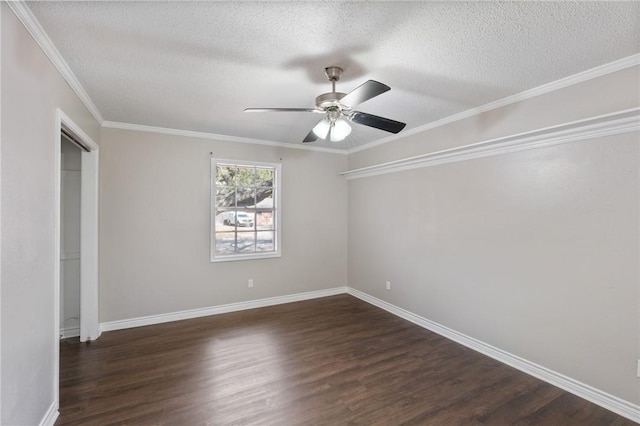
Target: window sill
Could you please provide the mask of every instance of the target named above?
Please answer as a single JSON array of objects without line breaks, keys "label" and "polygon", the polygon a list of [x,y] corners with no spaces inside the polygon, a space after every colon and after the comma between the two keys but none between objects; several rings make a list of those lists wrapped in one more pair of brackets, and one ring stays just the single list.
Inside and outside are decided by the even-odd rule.
[{"label": "window sill", "polygon": [[233,261],[259,260],[262,259],[277,258],[281,257],[281,253],[277,252],[269,252],[271,253],[257,254],[248,254],[230,255],[226,255],[217,257],[210,259],[211,264],[212,263],[226,262]]}]

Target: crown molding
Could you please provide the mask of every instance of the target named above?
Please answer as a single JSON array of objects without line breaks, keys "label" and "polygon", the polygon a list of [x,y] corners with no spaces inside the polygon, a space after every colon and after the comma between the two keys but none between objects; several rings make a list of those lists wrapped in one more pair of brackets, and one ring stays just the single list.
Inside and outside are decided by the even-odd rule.
[{"label": "crown molding", "polygon": [[218,134],[177,129],[143,125],[108,121],[103,121],[102,128],[108,128],[146,132],[197,138],[227,142],[235,142],[275,147],[284,148],[305,150],[335,154],[347,155],[347,151],[341,149],[320,147],[256,139],[240,137]]},{"label": "crown molding", "polygon": [[289,148],[331,153],[350,154],[373,148],[387,143],[442,126],[492,110],[564,88],[634,66],[640,65],[640,53],[636,54],[566,77],[447,117],[410,129],[399,134],[387,137],[349,149],[326,148],[303,145],[214,134],[125,123],[105,121],[102,115],[31,11],[23,0],[5,0],[8,5],[28,31],[99,124],[104,127],[143,131],[202,138]]},{"label": "crown molding", "polygon": [[494,101],[432,122],[424,125],[413,128],[399,134],[387,137],[356,147],[352,148],[347,151],[350,154],[372,148],[419,133],[436,128],[492,110],[532,98],[596,78],[634,66],[640,65],[640,54],[635,54],[552,82]]},{"label": "crown molding", "polygon": [[455,162],[557,145],[636,131],[640,131],[640,107],[634,108],[540,129],[439,151],[347,171],[340,174],[349,179],[354,179]]},{"label": "crown molding", "polygon": [[22,1],[7,1],[7,4],[43,51],[73,90],[87,108],[91,114],[101,126],[104,121],[102,115],[59,52],[27,5]]}]

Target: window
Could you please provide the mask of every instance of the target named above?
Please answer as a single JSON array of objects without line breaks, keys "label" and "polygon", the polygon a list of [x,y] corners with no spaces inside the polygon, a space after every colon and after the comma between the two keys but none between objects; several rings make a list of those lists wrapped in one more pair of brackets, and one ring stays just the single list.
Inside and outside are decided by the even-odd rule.
[{"label": "window", "polygon": [[211,258],[211,262],[280,257],[280,192],[280,165],[272,163],[238,162],[211,158],[212,206]]}]

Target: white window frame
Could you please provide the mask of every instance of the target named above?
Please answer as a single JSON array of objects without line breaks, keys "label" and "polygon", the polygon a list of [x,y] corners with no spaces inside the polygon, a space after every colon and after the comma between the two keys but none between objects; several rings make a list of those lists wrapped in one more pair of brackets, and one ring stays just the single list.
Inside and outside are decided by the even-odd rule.
[{"label": "white window frame", "polygon": [[[211,191],[210,210],[210,218],[211,222],[210,235],[210,263],[219,262],[276,258],[281,257],[281,200],[282,196],[281,191],[281,163],[276,163],[223,159],[211,157],[211,178],[210,187]],[[216,254],[216,172],[218,164],[242,166],[267,167],[274,169],[275,175],[273,184],[274,212],[274,251],[256,253]]]}]

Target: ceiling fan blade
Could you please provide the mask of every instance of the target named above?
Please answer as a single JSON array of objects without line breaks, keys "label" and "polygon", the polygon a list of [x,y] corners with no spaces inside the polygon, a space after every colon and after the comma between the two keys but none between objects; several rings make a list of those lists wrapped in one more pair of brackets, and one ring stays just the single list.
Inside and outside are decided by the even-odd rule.
[{"label": "ceiling fan blade", "polygon": [[373,115],[357,111],[355,111],[347,116],[350,120],[356,123],[393,133],[397,133],[401,131],[407,124],[386,118]]},{"label": "ceiling fan blade", "polygon": [[357,105],[383,93],[391,89],[389,86],[373,80],[369,80],[364,83],[340,99],[341,104],[352,107]]},{"label": "ceiling fan blade", "polygon": [[317,139],[317,137],[313,130],[314,129],[312,129],[303,140],[303,143],[307,143],[316,141]]},{"label": "ceiling fan blade", "polygon": [[246,108],[243,112],[321,112],[314,108]]}]

